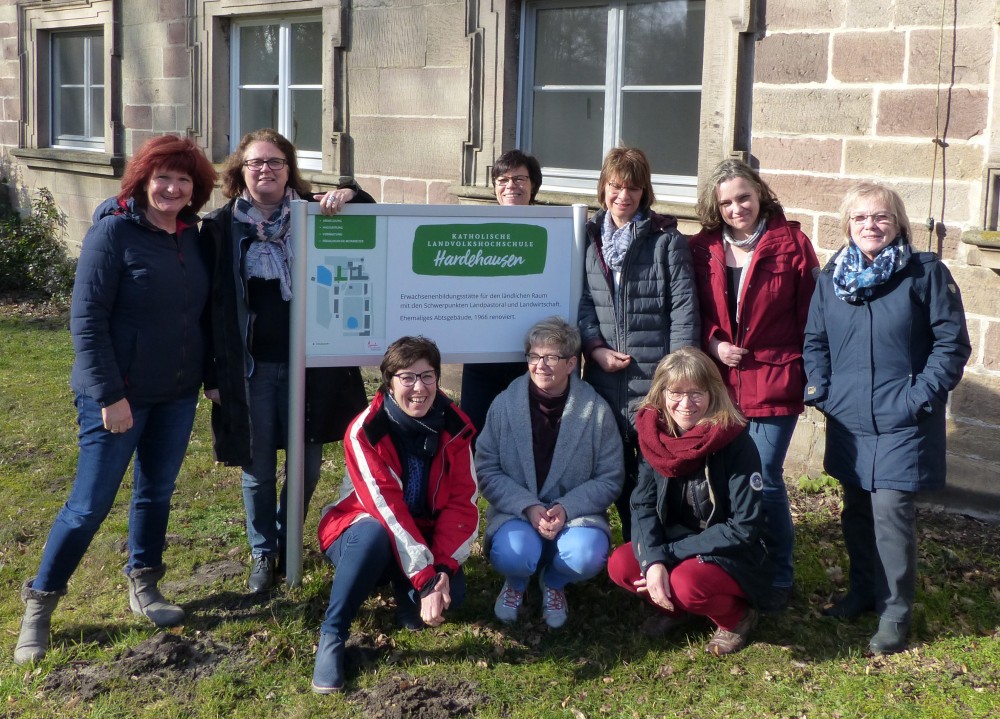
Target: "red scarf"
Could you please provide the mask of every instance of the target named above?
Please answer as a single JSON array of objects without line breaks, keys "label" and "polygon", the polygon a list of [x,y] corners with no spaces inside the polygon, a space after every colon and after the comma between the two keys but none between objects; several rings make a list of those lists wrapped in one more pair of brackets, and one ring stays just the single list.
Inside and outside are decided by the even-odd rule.
[{"label": "red scarf", "polygon": [[647,407],[639,410],[636,416],[635,424],[638,434],[639,445],[643,456],[655,470],[665,477],[682,477],[699,471],[703,468],[707,457],[732,442],[744,430],[741,424],[724,425],[703,423],[697,425],[678,437],[672,436],[656,410]]}]

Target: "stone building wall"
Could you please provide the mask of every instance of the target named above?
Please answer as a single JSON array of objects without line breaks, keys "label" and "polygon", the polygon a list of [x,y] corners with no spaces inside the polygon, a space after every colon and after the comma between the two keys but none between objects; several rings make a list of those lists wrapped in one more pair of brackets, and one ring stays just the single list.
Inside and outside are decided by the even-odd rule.
[{"label": "stone building wall", "polygon": [[[949,404],[949,483],[959,490],[993,492],[1000,458],[1000,282],[997,272],[978,265],[982,255],[962,237],[982,228],[993,189],[987,183],[988,170],[1000,160],[998,137],[998,3],[969,0],[947,3],[943,20],[940,4],[914,0],[851,0],[834,4],[821,0],[768,0],[767,35],[757,46],[754,89],[752,150],[766,178],[790,214],[814,240],[822,260],[842,244],[837,212],[844,191],[857,179],[876,179],[893,185],[904,197],[918,248],[938,252],[947,262],[963,293],[973,350],[964,379]],[[822,462],[823,418],[810,410],[796,432],[786,471],[816,473]],[[926,230],[927,217],[934,217],[935,232]]]}]

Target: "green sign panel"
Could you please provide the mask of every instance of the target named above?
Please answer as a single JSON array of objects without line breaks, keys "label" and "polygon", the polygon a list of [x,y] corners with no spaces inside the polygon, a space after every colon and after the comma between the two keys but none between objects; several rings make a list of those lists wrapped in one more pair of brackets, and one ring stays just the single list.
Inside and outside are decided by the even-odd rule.
[{"label": "green sign panel", "polygon": [[363,216],[328,216],[316,215],[315,220],[315,245],[316,249],[367,250],[374,249],[376,245],[376,216],[371,215]]},{"label": "green sign panel", "polygon": [[541,274],[544,270],[547,253],[547,233],[546,228],[527,224],[487,223],[483,224],[457,224],[419,225],[416,230],[413,245],[413,272],[420,275],[476,277],[517,276]]}]

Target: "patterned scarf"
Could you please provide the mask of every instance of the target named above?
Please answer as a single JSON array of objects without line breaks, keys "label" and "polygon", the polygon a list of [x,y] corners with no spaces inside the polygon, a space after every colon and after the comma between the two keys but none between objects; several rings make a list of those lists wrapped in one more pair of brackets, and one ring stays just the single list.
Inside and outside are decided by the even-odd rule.
[{"label": "patterned scarf", "polygon": [[722,231],[724,240],[728,243],[743,250],[752,251],[766,230],[767,226],[767,217],[761,216],[755,230],[746,239],[737,241],[734,238],[731,227],[725,223],[722,223]]},{"label": "patterned scarf", "polygon": [[887,281],[898,268],[902,267],[909,255],[909,246],[899,235],[893,242],[882,249],[871,263],[852,240],[846,249],[836,258],[833,279],[834,290],[837,297],[849,303],[858,303],[872,296],[876,287]]},{"label": "patterned scarf", "polygon": [[744,430],[741,424],[726,425],[701,423],[677,437],[670,434],[657,411],[647,407],[637,411],[635,422],[641,452],[644,459],[659,473],[665,477],[684,477],[702,470],[708,456],[728,445]]},{"label": "patterned scarf", "polygon": [[249,191],[245,189],[236,200],[234,210],[234,219],[253,228],[253,241],[247,251],[244,271],[246,280],[252,277],[267,280],[278,280],[283,300],[290,301],[292,297],[290,265],[293,251],[287,241],[287,237],[290,226],[290,200],[295,198],[292,188],[287,188],[281,204],[267,219],[254,204]]},{"label": "patterned scarf", "polygon": [[431,460],[438,450],[441,432],[445,422],[445,404],[440,394],[436,396],[430,409],[424,417],[418,418],[406,414],[392,395],[386,391],[383,406],[392,424],[390,434],[402,455],[401,460],[405,477],[403,487],[404,499],[413,516],[422,516],[426,510],[427,474]]},{"label": "patterned scarf", "polygon": [[641,211],[636,213],[631,220],[619,228],[614,224],[611,212],[606,211],[601,231],[602,243],[602,254],[607,265],[615,272],[621,271],[626,253],[635,235],[635,229],[636,223],[646,218]]}]

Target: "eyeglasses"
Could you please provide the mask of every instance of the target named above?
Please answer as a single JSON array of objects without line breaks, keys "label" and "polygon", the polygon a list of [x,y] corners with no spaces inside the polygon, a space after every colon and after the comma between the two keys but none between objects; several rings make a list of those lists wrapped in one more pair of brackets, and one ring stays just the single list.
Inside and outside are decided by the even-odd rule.
[{"label": "eyeglasses", "polygon": [[495,179],[495,184],[500,187],[505,187],[511,184],[515,185],[517,187],[522,187],[530,181],[530,177],[525,175],[519,175],[517,176],[500,176]]},{"label": "eyeglasses", "polygon": [[253,159],[245,161],[243,165],[254,172],[260,172],[265,165],[272,170],[279,170],[286,166],[288,160],[281,158],[269,158],[265,159]]},{"label": "eyeglasses", "polygon": [[528,353],[524,355],[529,366],[534,366],[541,362],[547,367],[551,368],[556,366],[561,360],[568,359],[568,357],[553,354],[545,355],[541,355],[534,353]]},{"label": "eyeglasses", "polygon": [[856,225],[865,225],[870,217],[876,225],[886,225],[895,221],[895,216],[885,211],[880,211],[875,213],[865,214],[860,213],[849,215],[850,222]]},{"label": "eyeglasses", "polygon": [[695,404],[699,404],[706,400],[708,393],[704,391],[675,391],[667,389],[665,392],[667,399],[673,402],[679,402],[685,397]]},{"label": "eyeglasses", "polygon": [[420,382],[424,385],[428,386],[432,386],[436,384],[438,379],[437,374],[434,370],[429,370],[421,373],[405,372],[395,374],[392,376],[399,380],[403,387],[409,388],[414,387],[419,377]]},{"label": "eyeglasses", "polygon": [[624,186],[609,182],[606,186],[608,188],[614,193],[619,194],[623,192],[630,193],[637,193],[642,192],[642,188],[631,186]]}]

